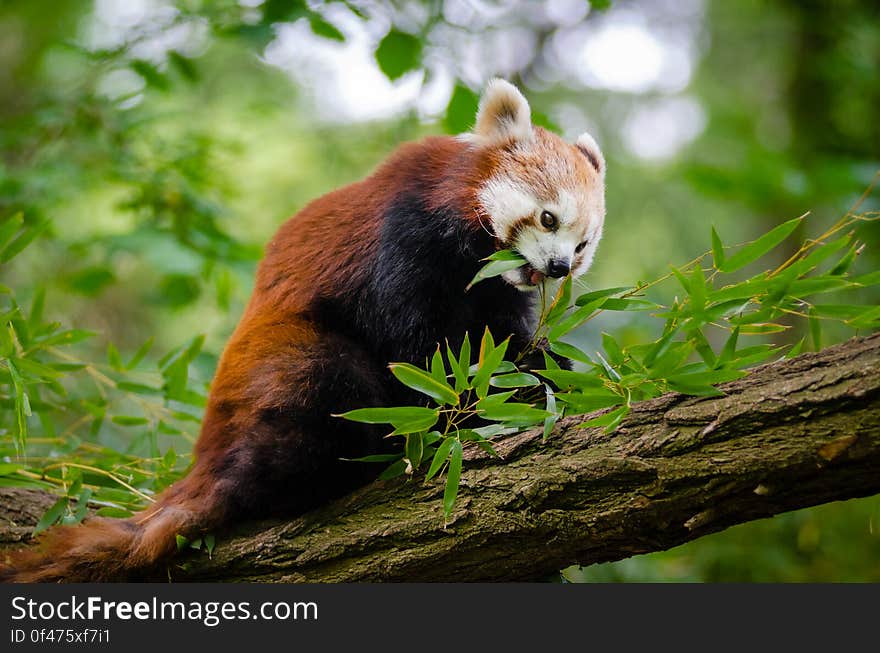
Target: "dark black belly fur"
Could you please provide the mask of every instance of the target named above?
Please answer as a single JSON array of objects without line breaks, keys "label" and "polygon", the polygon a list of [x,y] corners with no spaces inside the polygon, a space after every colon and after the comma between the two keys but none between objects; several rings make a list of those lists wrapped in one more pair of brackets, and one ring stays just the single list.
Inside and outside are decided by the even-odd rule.
[{"label": "dark black belly fur", "polygon": [[498,342],[511,335],[511,352],[525,346],[531,336],[533,295],[523,293],[496,277],[464,289],[494,249],[493,238],[482,229],[476,229],[451,211],[429,212],[414,198],[403,198],[386,214],[375,259],[369,262],[371,273],[363,284],[343,291],[333,290],[312,305],[308,315],[323,335],[319,346],[309,353],[310,389],[306,403],[261,414],[245,439],[226,458],[224,469],[236,471],[227,486],[238,510],[252,516],[269,512],[300,513],[356,488],[377,475],[383,466],[339,460],[386,451],[399,440],[382,439],[389,429],[353,423],[331,416],[354,408],[389,405],[426,405],[427,399],[397,382],[387,369],[387,363],[401,361],[422,365],[447,338],[457,352],[466,331],[476,352],[486,325]]},{"label": "dark black belly fur", "polygon": [[398,361],[420,364],[447,340],[457,348],[467,330],[474,345],[478,343],[487,325],[497,341],[512,335],[512,347],[524,346],[531,334],[533,295],[519,291],[499,278],[486,280],[465,291],[467,284],[485,263],[482,259],[494,251],[493,237],[450,211],[428,213],[415,198],[403,198],[384,217],[376,259],[370,263],[373,272],[365,283],[340,295],[322,298],[315,306],[314,316],[324,330],[343,333],[357,342],[382,365]]}]

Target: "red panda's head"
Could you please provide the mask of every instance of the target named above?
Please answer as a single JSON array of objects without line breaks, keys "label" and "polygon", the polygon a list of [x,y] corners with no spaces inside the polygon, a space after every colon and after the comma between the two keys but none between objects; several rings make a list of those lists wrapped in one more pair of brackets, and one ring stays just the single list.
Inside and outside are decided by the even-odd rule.
[{"label": "red panda's head", "polygon": [[591,264],[597,244],[601,236],[605,213],[604,190],[605,162],[599,147],[589,134],[583,133],[572,145],[544,128],[532,126],[530,108],[525,98],[512,84],[495,78],[489,84],[481,100],[473,132],[462,136],[473,147],[484,149],[494,162],[491,175],[483,181],[477,195],[481,217],[489,223],[501,246],[517,250],[530,265],[504,274],[504,279],[522,290],[530,289],[546,277],[561,278],[570,272],[576,277],[586,272]]}]

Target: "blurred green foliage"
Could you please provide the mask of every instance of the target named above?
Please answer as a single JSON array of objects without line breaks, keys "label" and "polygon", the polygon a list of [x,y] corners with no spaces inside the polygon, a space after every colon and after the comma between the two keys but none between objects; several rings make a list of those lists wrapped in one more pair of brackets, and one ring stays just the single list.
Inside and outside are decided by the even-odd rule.
[{"label": "blurred green foliage", "polygon": [[[655,278],[704,252],[711,224],[728,244],[749,241],[787,220],[811,211],[802,235],[821,233],[857,201],[880,167],[880,8],[870,0],[839,2],[639,2],[545,3],[485,4],[492,16],[461,19],[461,3],[145,0],[132,3],[13,0],[0,5],[0,301],[7,352],[2,388],[0,481],[55,488],[66,497],[51,517],[74,522],[86,500],[115,515],[136,507],[186,468],[206,390],[221,348],[243,309],[262,248],[282,221],[316,196],[363,176],[398,143],[439,131],[460,132],[471,125],[480,85],[491,74],[502,74],[524,87],[539,121],[570,136],[589,126],[603,146],[609,167],[606,234],[588,282],[595,289]],[[565,573],[569,580],[877,580],[880,567],[878,497],[825,506],[742,526],[665,553]],[[558,45],[565,32],[634,23],[661,33],[689,21],[697,26],[689,60],[694,72],[682,87],[629,90],[590,89],[582,80],[554,72],[573,53]],[[368,42],[366,59],[399,85],[450,82],[440,110],[406,109],[369,121],[328,118],[337,103],[329,79],[314,85],[268,61],[285,25],[304,26],[293,45],[298,51]],[[674,97],[697,105],[695,137],[664,158],[644,158],[631,148],[632,119]],[[622,348],[656,338],[655,323],[634,313],[606,313],[574,336],[584,352],[601,348],[601,331],[612,333]],[[869,244],[853,263],[852,275],[875,272],[880,254],[877,221],[856,226],[854,240]],[[499,61],[471,56],[472,40],[518,54]],[[846,300],[863,306],[879,303],[876,289],[866,288]],[[820,345],[828,345],[852,333],[825,327]],[[808,333],[794,321],[782,337],[792,344]],[[878,211],[878,194],[865,196],[861,211]],[[113,30],[101,18],[117,12]],[[363,32],[351,31],[352,22],[370,26]],[[777,264],[795,252],[781,249]]]}]

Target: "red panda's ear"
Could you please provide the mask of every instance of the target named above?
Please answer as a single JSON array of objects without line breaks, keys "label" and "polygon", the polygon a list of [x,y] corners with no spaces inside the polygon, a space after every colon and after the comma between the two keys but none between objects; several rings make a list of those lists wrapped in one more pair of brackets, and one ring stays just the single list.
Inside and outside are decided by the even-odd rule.
[{"label": "red panda's ear", "polygon": [[588,133],[584,131],[577,139],[574,146],[585,156],[590,164],[599,174],[604,176],[605,170],[605,161],[602,153],[594,138]]},{"label": "red panda's ear", "polygon": [[503,79],[495,78],[490,81],[480,101],[472,136],[477,143],[488,145],[513,141],[528,140],[532,138],[531,112],[528,102],[516,87]]}]

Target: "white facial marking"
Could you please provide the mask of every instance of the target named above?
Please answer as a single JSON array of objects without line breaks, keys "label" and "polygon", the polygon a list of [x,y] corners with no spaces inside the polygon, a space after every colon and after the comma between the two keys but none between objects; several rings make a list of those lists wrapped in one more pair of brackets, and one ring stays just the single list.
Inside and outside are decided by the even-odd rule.
[{"label": "white facial marking", "polygon": [[539,204],[536,199],[523,184],[518,183],[506,176],[495,176],[479,192],[478,197],[484,211],[489,217],[494,234],[502,241],[507,241],[511,234],[511,230],[517,221],[522,217],[532,215],[538,210]]},{"label": "white facial marking", "polygon": [[578,220],[578,203],[576,198],[573,193],[563,188],[557,191],[557,200],[556,204],[557,210],[557,214],[563,225],[570,226],[574,225]]}]

